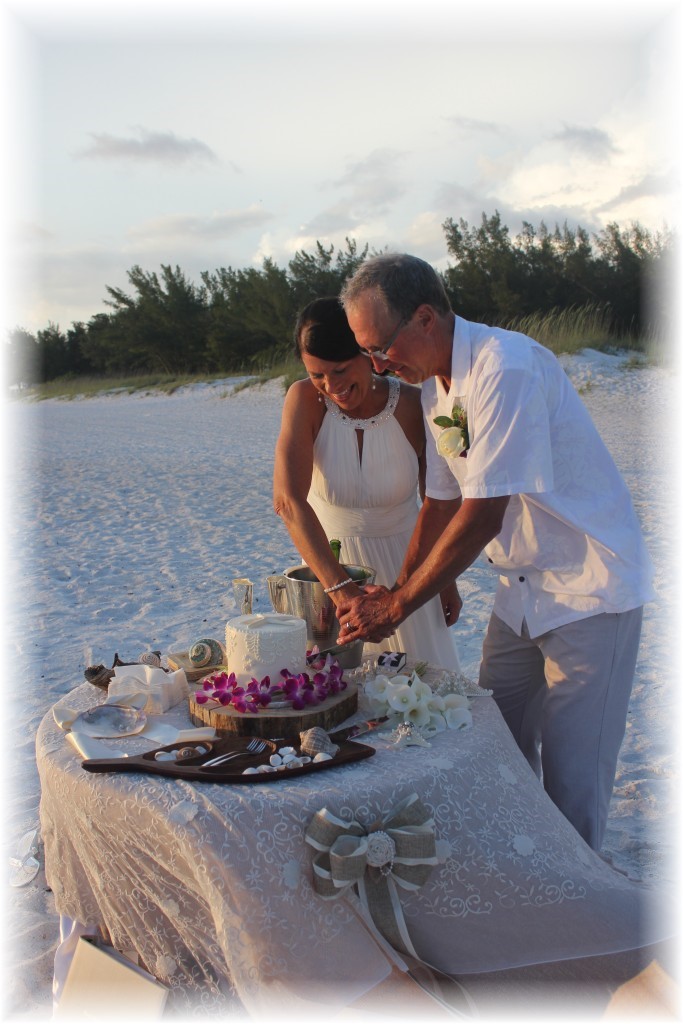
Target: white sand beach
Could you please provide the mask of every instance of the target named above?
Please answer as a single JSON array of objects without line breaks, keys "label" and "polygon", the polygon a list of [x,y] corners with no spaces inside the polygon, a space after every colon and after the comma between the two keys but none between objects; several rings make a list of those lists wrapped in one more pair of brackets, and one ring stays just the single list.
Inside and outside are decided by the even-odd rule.
[{"label": "white sand beach", "polygon": [[[83,682],[87,665],[134,659],[145,650],[181,650],[200,636],[222,637],[226,620],[236,614],[231,579],[247,575],[254,583],[255,610],[270,610],[265,577],[300,560],[271,504],[273,455],[283,397],[281,381],[234,392],[235,380],[185,388],[173,393],[110,394],[76,401],[10,402],[5,412],[9,478],[8,560],[5,596],[8,641],[4,707],[11,712],[11,779],[6,783],[5,824],[6,865],[23,833],[37,823],[40,794],[33,743],[39,722],[56,700]],[[675,510],[676,455],[670,432],[675,413],[677,378],[671,370],[631,365],[628,355],[607,355],[587,350],[562,360],[630,488],[656,570],[657,602],[647,606],[639,662],[603,853],[620,870],[639,880],[674,880],[676,768],[672,742],[677,716],[677,667],[673,659],[677,573]],[[58,918],[42,870],[30,885],[9,889],[5,929],[5,1014],[9,1019],[50,1017],[52,961],[58,938]],[[460,580],[465,608],[455,629],[463,670],[475,680],[496,578],[480,561]]]}]

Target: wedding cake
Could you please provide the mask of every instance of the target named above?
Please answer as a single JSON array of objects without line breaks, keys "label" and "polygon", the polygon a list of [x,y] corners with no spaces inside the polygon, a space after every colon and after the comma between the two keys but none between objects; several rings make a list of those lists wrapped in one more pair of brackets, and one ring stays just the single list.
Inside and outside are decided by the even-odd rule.
[{"label": "wedding cake", "polygon": [[247,684],[253,678],[259,681],[268,676],[273,681],[279,679],[281,670],[286,668],[293,674],[303,671],[306,665],[307,631],[305,620],[286,614],[271,613],[242,615],[231,619],[226,623],[225,642],[226,658],[229,673],[234,672],[240,684]]}]

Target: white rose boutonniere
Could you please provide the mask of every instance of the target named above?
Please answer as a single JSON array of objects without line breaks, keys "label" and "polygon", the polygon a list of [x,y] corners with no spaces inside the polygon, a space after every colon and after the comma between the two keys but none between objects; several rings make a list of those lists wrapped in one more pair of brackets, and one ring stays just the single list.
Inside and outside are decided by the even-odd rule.
[{"label": "white rose boutonniere", "polygon": [[460,405],[454,405],[451,416],[436,416],[433,421],[436,425],[443,428],[441,433],[437,439],[436,445],[438,454],[446,458],[453,458],[466,455],[469,445],[469,439],[467,417],[465,410]]}]

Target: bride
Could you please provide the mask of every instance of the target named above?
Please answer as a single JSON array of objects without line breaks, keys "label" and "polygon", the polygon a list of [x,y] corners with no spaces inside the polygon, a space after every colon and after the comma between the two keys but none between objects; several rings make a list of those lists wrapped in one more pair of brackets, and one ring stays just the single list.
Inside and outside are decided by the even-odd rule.
[{"label": "bride", "polygon": [[[281,429],[275,452],[274,504],[301,556],[335,601],[361,593],[339,563],[366,565],[376,570],[376,583],[392,588],[398,577],[418,513],[418,490],[423,480],[425,438],[419,389],[394,378],[374,375],[371,362],[359,349],[337,298],[321,298],[310,303],[299,316],[295,331],[296,349],[309,376],[289,387],[283,406]],[[366,653],[390,650],[406,652],[411,660],[421,660],[453,670],[460,669],[455,644],[448,627],[456,621],[462,603],[454,583],[400,624],[394,636],[378,645],[365,644]],[[333,537],[341,540],[341,556],[338,562],[328,543]],[[449,502],[456,511],[460,500]]]}]

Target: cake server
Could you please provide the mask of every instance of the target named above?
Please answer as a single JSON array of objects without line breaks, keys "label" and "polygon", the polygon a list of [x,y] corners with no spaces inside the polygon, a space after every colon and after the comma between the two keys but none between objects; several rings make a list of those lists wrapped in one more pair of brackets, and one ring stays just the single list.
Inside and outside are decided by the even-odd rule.
[{"label": "cake server", "polygon": [[307,666],[319,659],[324,658],[328,655],[334,657],[338,654],[343,652],[346,648],[344,646],[337,645],[320,651],[316,653],[311,653],[306,656],[306,660]]},{"label": "cake server", "polygon": [[353,739],[368,732],[375,730],[388,721],[388,716],[384,716],[377,719],[364,721],[351,726],[334,731],[329,733],[329,738],[335,742]]}]

